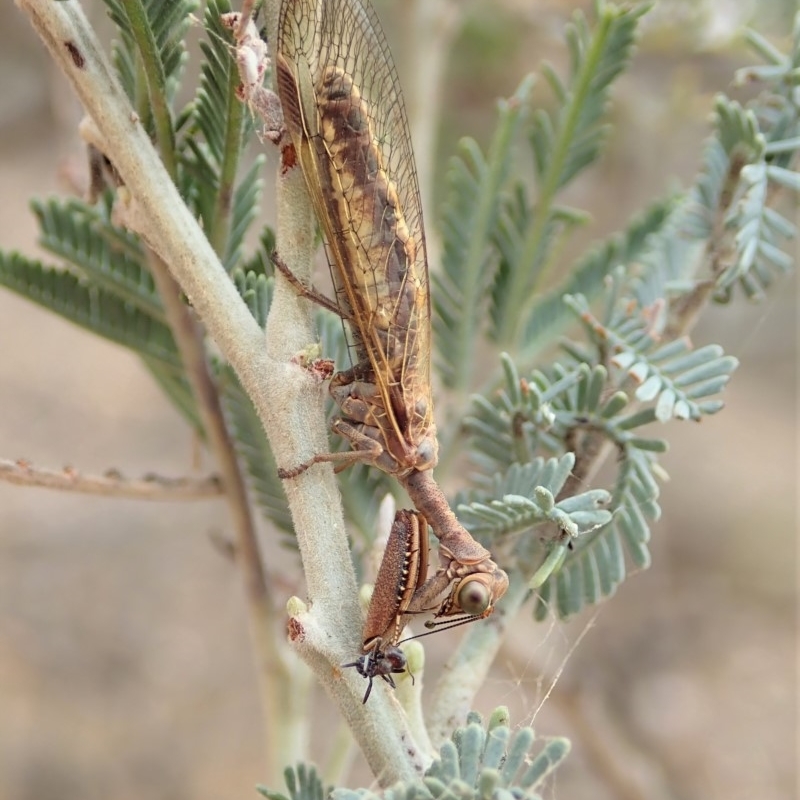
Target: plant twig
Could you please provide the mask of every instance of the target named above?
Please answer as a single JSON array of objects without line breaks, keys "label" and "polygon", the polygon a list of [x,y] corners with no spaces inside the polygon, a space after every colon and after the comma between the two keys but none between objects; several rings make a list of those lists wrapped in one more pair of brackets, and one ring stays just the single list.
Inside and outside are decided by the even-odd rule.
[{"label": "plant twig", "polygon": [[517,569],[509,575],[510,583],[509,589],[490,617],[469,627],[458,646],[445,664],[435,689],[428,716],[428,729],[433,746],[437,748],[450,738],[452,731],[466,719],[467,714],[473,707],[475,696],[483,684],[502,644],[508,626],[530,593],[525,578]]},{"label": "plant twig", "polygon": [[[194,218],[179,195],[108,64],[79,5],[70,3],[52,3],[47,0],[19,0],[18,5],[28,16],[55,59],[73,85],[91,120],[83,129],[84,136],[110,158],[124,185],[119,199],[130,198],[126,219],[169,268],[253,401],[262,420],[280,412],[264,391],[262,377],[274,370],[265,351],[263,333],[238,294]],[[250,605],[258,618],[251,618],[261,672],[272,657],[275,640],[267,618],[264,585],[255,568],[257,561],[251,552],[246,568],[249,597],[263,599]],[[275,449],[276,458],[292,462],[293,444],[289,443]],[[319,514],[320,520],[327,517],[325,510]],[[304,427],[299,436],[308,436]]]},{"label": "plant twig", "polygon": [[127,478],[115,470],[109,470],[103,475],[84,474],[72,467],[65,467],[59,471],[35,466],[23,459],[16,460],[0,459],[0,481],[25,486],[32,486],[81,493],[155,501],[200,500],[215,498],[223,494],[222,482],[217,474],[198,478],[187,477],[173,478],[152,474],[137,478]]},{"label": "plant twig", "polygon": [[268,732],[266,751],[268,758],[267,775],[278,775],[284,765],[284,753],[279,744],[282,740],[283,732],[277,725],[276,707],[281,698],[271,674],[281,661],[274,645],[275,605],[268,587],[245,482],[224,417],[219,394],[207,361],[202,334],[182,298],[179,287],[160,258],[149,252],[148,266],[162,300],[169,324],[175,338],[209,443],[219,465],[236,536],[236,562],[242,572],[263,707],[263,717]]}]

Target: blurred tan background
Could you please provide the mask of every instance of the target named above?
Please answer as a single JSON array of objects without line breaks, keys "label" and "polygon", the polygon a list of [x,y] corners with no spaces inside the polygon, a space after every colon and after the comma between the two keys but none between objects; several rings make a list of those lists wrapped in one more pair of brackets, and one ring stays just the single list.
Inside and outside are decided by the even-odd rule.
[{"label": "blurred tan background", "polygon": [[[516,724],[535,723],[538,734],[571,736],[575,750],[557,777],[553,798],[787,799],[796,797],[797,298],[795,278],[780,281],[764,304],[714,310],[693,336],[697,344],[718,341],[743,362],[725,395],[727,409],[699,425],[673,425],[665,465],[674,478],[662,488],[663,519],[655,528],[652,569],[629,579],[610,602],[566,626],[534,625],[526,609],[477,705],[482,713],[506,703]],[[76,496],[0,484],[0,799],[254,798],[254,784],[263,779],[263,736],[238,572],[209,542],[228,527],[222,502],[151,504]],[[69,464],[88,472],[187,474],[197,462],[193,439],[134,357],[0,289],[0,458],[23,458],[54,469]],[[788,35],[792,4],[717,2],[662,2],[651,17],[632,72],[618,85],[613,117],[619,128],[610,151],[570,198],[597,215],[576,249],[620,227],[640,204],[695,174],[714,93],[726,89],[734,68],[753,61],[730,39],[758,8],[757,28],[773,38]],[[65,191],[65,178],[81,174],[83,154],[73,126],[80,114],[24,18],[11,8],[0,33],[0,247],[35,252],[35,227],[27,199]],[[454,42],[434,166],[452,153],[458,136],[469,133],[485,143],[494,121],[494,97],[508,93],[545,55],[561,62],[559,31],[574,3],[464,2],[470,22]],[[385,0],[379,7],[405,85],[413,85],[414,55],[403,36],[402,3]],[[323,764],[337,720],[325,695],[315,692],[315,751]],[[449,647],[448,635],[426,640],[431,683]],[[428,229],[435,227],[438,189],[425,199]],[[569,649],[583,632],[552,694],[542,702]],[[274,534],[264,527],[263,540],[269,559],[277,550]],[[362,767],[350,784],[370,780]],[[440,187],[438,167],[427,186]],[[276,166],[270,152],[267,178]]]}]

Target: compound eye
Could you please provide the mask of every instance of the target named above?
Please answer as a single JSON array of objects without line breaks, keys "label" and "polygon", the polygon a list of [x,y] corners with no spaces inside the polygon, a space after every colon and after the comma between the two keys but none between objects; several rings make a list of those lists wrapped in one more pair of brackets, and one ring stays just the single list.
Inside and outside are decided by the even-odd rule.
[{"label": "compound eye", "polygon": [[472,576],[464,579],[457,588],[455,595],[455,599],[456,603],[466,615],[477,615],[484,614],[491,605],[491,593],[489,588],[480,576]]}]

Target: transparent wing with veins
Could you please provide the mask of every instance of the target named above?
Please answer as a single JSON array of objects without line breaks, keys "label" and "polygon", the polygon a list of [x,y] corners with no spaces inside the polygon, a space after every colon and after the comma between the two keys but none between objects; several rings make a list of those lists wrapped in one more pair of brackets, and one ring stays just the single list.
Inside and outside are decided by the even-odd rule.
[{"label": "transparent wing with veins", "polygon": [[282,4],[277,51],[278,83],[286,121],[324,234],[340,311],[351,327],[357,364],[347,381],[373,386],[378,395],[372,403],[370,424],[378,428],[384,443],[402,463],[404,449],[413,455],[417,446],[433,433],[430,387],[430,302],[422,213],[408,124],[396,74],[386,42],[373,11],[356,0],[288,0]]}]

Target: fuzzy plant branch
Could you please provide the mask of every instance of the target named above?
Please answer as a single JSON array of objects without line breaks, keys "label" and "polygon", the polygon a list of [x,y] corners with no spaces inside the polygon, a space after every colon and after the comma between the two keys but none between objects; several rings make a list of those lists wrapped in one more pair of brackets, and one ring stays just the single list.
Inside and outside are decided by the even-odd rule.
[{"label": "fuzzy plant branch", "polygon": [[[326,449],[326,429],[319,384],[291,358],[315,340],[307,302],[278,278],[267,330],[269,343],[264,347],[265,338],[176,189],[107,62],[79,5],[45,0],[17,0],[74,88],[93,124],[86,126],[89,141],[111,159],[130,199],[126,220],[163,260],[240,379],[265,426],[278,466],[291,467],[307,456]],[[297,531],[312,607],[289,620],[296,650],[313,669],[342,711],[380,782],[387,784],[417,774],[426,762],[412,738],[398,703],[380,691],[367,708],[362,705],[363,681],[356,673],[343,680],[338,667],[360,650],[361,619],[338,493],[330,466],[315,466],[287,487],[288,500]],[[313,244],[312,217],[299,171],[290,169],[278,188],[278,229],[282,258],[299,277],[308,274]],[[267,22],[274,25],[277,13],[275,4],[267,5]]]},{"label": "fuzzy plant branch", "polygon": [[223,421],[217,392],[211,381],[203,347],[168,267],[251,393],[258,409],[264,409],[257,365],[266,373],[263,336],[233,287],[200,228],[187,209],[109,67],[80,8],[70,4],[20,3],[72,82],[92,122],[83,128],[95,139],[92,143],[111,159],[130,196],[125,215],[131,228],[139,232],[155,254],[150,264],[179,345],[215,455],[219,461],[237,535],[238,562],[242,569],[252,633],[267,720],[276,719],[269,700],[268,665],[275,662],[272,608],[243,481]]}]

